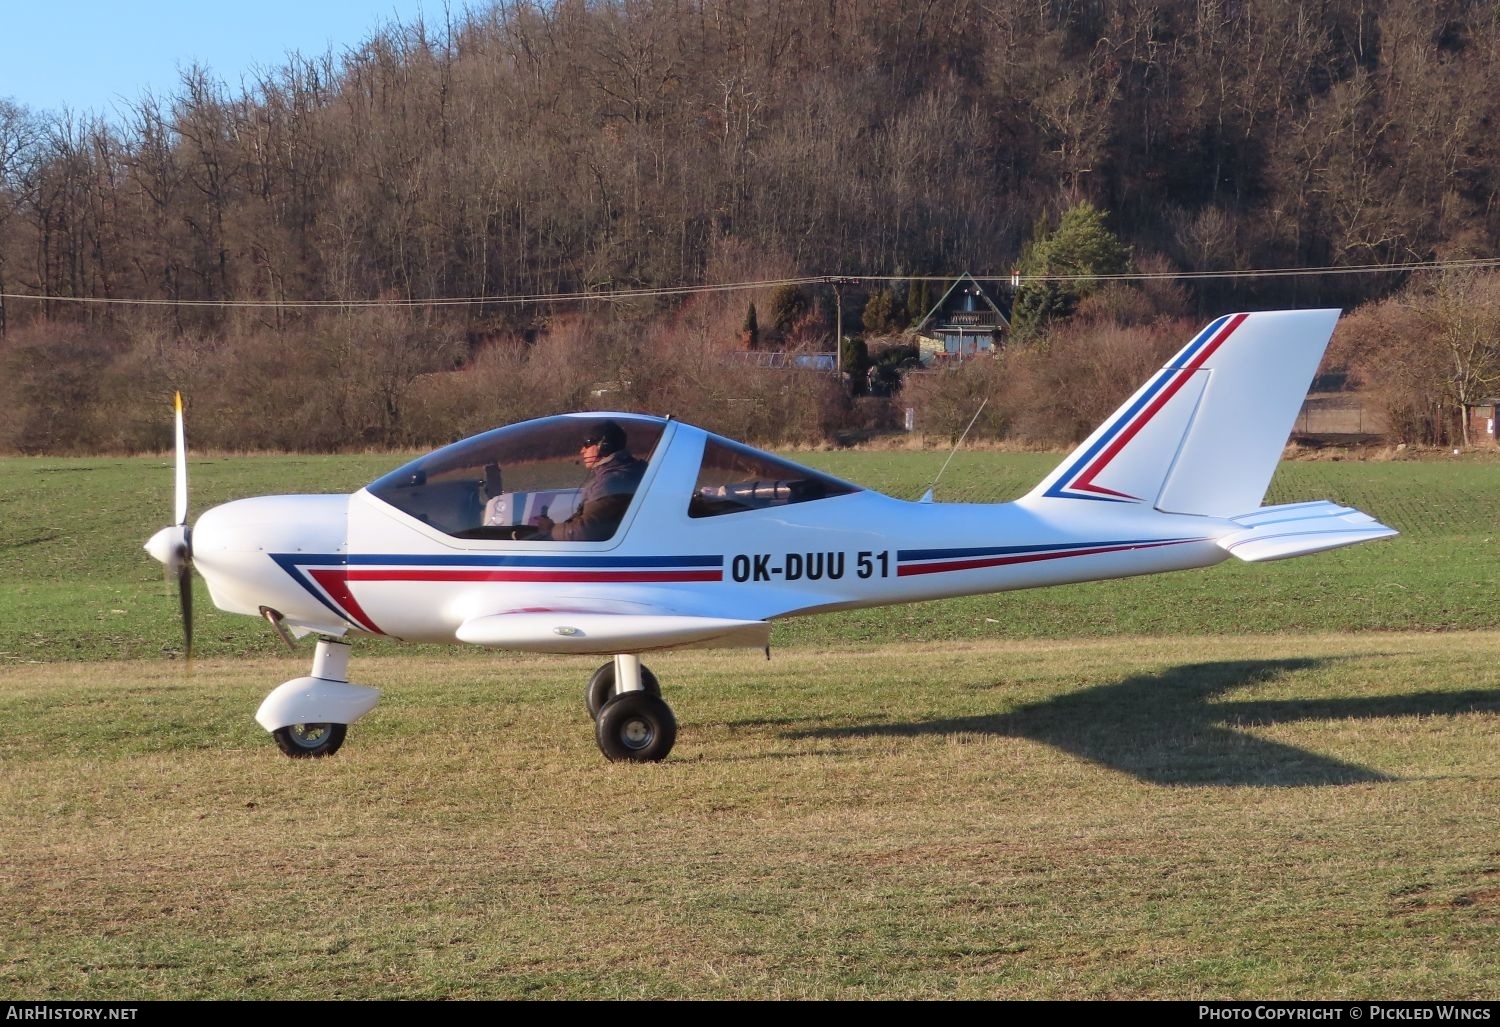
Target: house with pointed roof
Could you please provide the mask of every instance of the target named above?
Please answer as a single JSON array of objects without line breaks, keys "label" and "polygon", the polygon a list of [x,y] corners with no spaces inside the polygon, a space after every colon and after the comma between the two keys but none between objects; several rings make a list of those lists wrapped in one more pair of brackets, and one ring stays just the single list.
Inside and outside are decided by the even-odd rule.
[{"label": "house with pointed roof", "polygon": [[976,355],[991,353],[1003,346],[1010,329],[1009,318],[987,291],[966,271],[948,289],[917,326],[916,332],[920,339],[921,359],[924,364],[967,359]]}]

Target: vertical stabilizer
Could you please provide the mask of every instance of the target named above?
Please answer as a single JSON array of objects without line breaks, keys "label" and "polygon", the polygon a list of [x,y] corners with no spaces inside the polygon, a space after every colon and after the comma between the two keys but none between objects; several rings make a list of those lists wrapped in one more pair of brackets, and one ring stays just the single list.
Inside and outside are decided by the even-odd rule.
[{"label": "vertical stabilizer", "polygon": [[1219,318],[1200,332],[1025,498],[1151,505],[1164,512],[1230,517],[1255,509],[1260,504],[1338,316],[1337,309],[1236,314]]}]

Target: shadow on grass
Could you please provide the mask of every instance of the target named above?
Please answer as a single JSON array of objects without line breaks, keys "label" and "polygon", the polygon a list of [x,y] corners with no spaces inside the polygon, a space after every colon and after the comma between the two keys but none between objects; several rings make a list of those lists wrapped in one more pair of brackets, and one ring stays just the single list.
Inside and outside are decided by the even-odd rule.
[{"label": "shadow on grass", "polygon": [[0,543],[0,551],[23,548],[28,546],[37,545],[55,540],[64,537],[59,531],[48,534],[43,534],[34,537]]},{"label": "shadow on grass", "polygon": [[1251,735],[1237,728],[1307,720],[1449,715],[1473,711],[1500,712],[1500,690],[1437,692],[1340,699],[1299,699],[1210,702],[1221,694],[1329,663],[1321,658],[1213,662],[1185,665],[1159,673],[1138,675],[1017,708],[1009,713],[904,724],[883,724],[798,732],[799,737],[911,736],[968,733],[1027,738],[1150,782],[1163,785],[1289,787],[1393,780],[1375,770]]}]

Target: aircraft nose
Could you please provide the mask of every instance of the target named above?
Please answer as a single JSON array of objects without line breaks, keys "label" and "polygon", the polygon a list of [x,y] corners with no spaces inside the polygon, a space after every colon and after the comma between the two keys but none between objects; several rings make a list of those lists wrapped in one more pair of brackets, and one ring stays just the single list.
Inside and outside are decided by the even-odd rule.
[{"label": "aircraft nose", "polygon": [[189,554],[188,543],[189,533],[184,525],[172,525],[158,531],[145,543],[144,548],[152,558],[165,565],[169,571],[175,572],[180,563]]},{"label": "aircraft nose", "polygon": [[235,501],[207,510],[192,528],[194,563],[208,586],[216,606],[227,611],[259,616],[261,607],[271,608],[291,617],[301,612],[326,617],[318,603],[284,568],[284,562],[301,554],[340,556],[347,548],[348,495],[265,496]]},{"label": "aircraft nose", "polygon": [[211,509],[202,515],[193,530],[195,556],[211,552],[322,553],[342,552],[346,544],[348,495],[298,495],[260,497],[235,501]]}]

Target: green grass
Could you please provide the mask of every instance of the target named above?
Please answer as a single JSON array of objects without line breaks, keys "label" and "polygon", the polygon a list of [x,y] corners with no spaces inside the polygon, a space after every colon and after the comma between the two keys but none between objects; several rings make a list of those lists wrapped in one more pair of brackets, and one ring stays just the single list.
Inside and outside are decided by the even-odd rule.
[{"label": "green grass", "polygon": [[[776,646],[830,645],[845,640],[882,641],[1209,633],[1479,629],[1496,625],[1493,572],[1500,549],[1495,502],[1500,493],[1500,461],[1473,458],[1422,462],[1284,462],[1270,490],[1270,503],[1325,497],[1355,505],[1403,531],[1399,539],[1272,565],[1247,566],[1231,561],[1207,571],[1012,593],[792,620],[776,627]],[[0,461],[0,665],[38,660],[160,658],[180,651],[175,602],[141,544],[170,517],[171,465],[162,459],[14,459]],[[402,461],[398,455],[194,459],[191,467],[194,511],[243,496],[282,492],[351,491]],[[1055,454],[958,453],[939,488],[940,500],[999,501],[1021,495],[1058,462]],[[833,452],[797,454],[802,461],[908,499],[921,494],[941,466],[945,454],[933,452]],[[273,654],[279,645],[263,623],[214,611],[199,581],[196,604],[199,650],[205,655]]]},{"label": "green grass", "polygon": [[[164,585],[160,568],[140,549],[147,538],[171,519],[173,486],[171,460],[140,458],[0,458],[0,580],[0,663],[35,660],[148,658],[177,653],[181,646],[173,589]],[[258,456],[194,459],[190,467],[193,516],[219,503],[246,496],[283,493],[351,491],[401,462],[401,457],[381,456]],[[264,624],[216,612],[199,580],[196,592],[197,627],[205,654],[272,653],[274,649]]]},{"label": "green grass", "polygon": [[658,767],[602,764],[583,713],[581,661],[545,657],[357,660],[356,673],[387,693],[332,760],[286,761],[249,717],[269,685],[306,671],[304,658],[203,661],[188,678],[176,664],[149,661],[11,667],[0,690],[0,842],[0,992],[19,998],[677,998],[1494,998],[1500,915],[1500,690],[1493,684],[1500,632],[1445,634],[994,642],[788,650],[769,664],[748,653],[669,654],[652,660],[684,725],[674,757]]},{"label": "green grass", "polygon": [[[773,662],[745,653],[667,654],[651,660],[683,725],[676,751],[659,767],[604,764],[582,709],[588,661],[363,644],[351,669],[386,695],[332,760],[284,760],[250,716],[271,686],[307,672],[309,650],[288,657],[261,623],[218,613],[198,594],[203,659],[183,673],[172,597],[140,544],[167,519],[172,474],[163,459],[0,460],[0,993],[23,998],[523,998],[1492,998],[1500,970],[1500,695],[1493,567],[1500,464],[1486,460],[1283,464],[1269,501],[1328,497],[1359,506],[1403,530],[1400,540],[1301,560],[795,620],[777,628]],[[400,461],[396,456],[194,460],[194,509],[247,494],[351,490]],[[1021,494],[1057,462],[1055,455],[960,453],[938,496],[988,502]],[[927,487],[943,453],[817,453],[798,458],[910,499]]]},{"label": "green grass", "polygon": [[[838,638],[894,639],[914,635],[921,638],[1048,637],[1308,631],[1443,630],[1491,627],[1499,623],[1493,594],[1494,568],[1500,561],[1500,463],[1490,458],[1374,462],[1283,461],[1266,497],[1267,504],[1326,498],[1360,508],[1403,532],[1398,539],[1270,565],[1247,565],[1231,560],[1209,570],[865,611],[788,623],[785,642],[827,643]],[[980,452],[957,455],[938,498],[982,502],[1013,498],[1027,490],[1058,462],[1052,454],[1001,454]],[[902,454],[832,453],[822,465],[839,473],[858,474],[898,491],[914,477]]]}]

